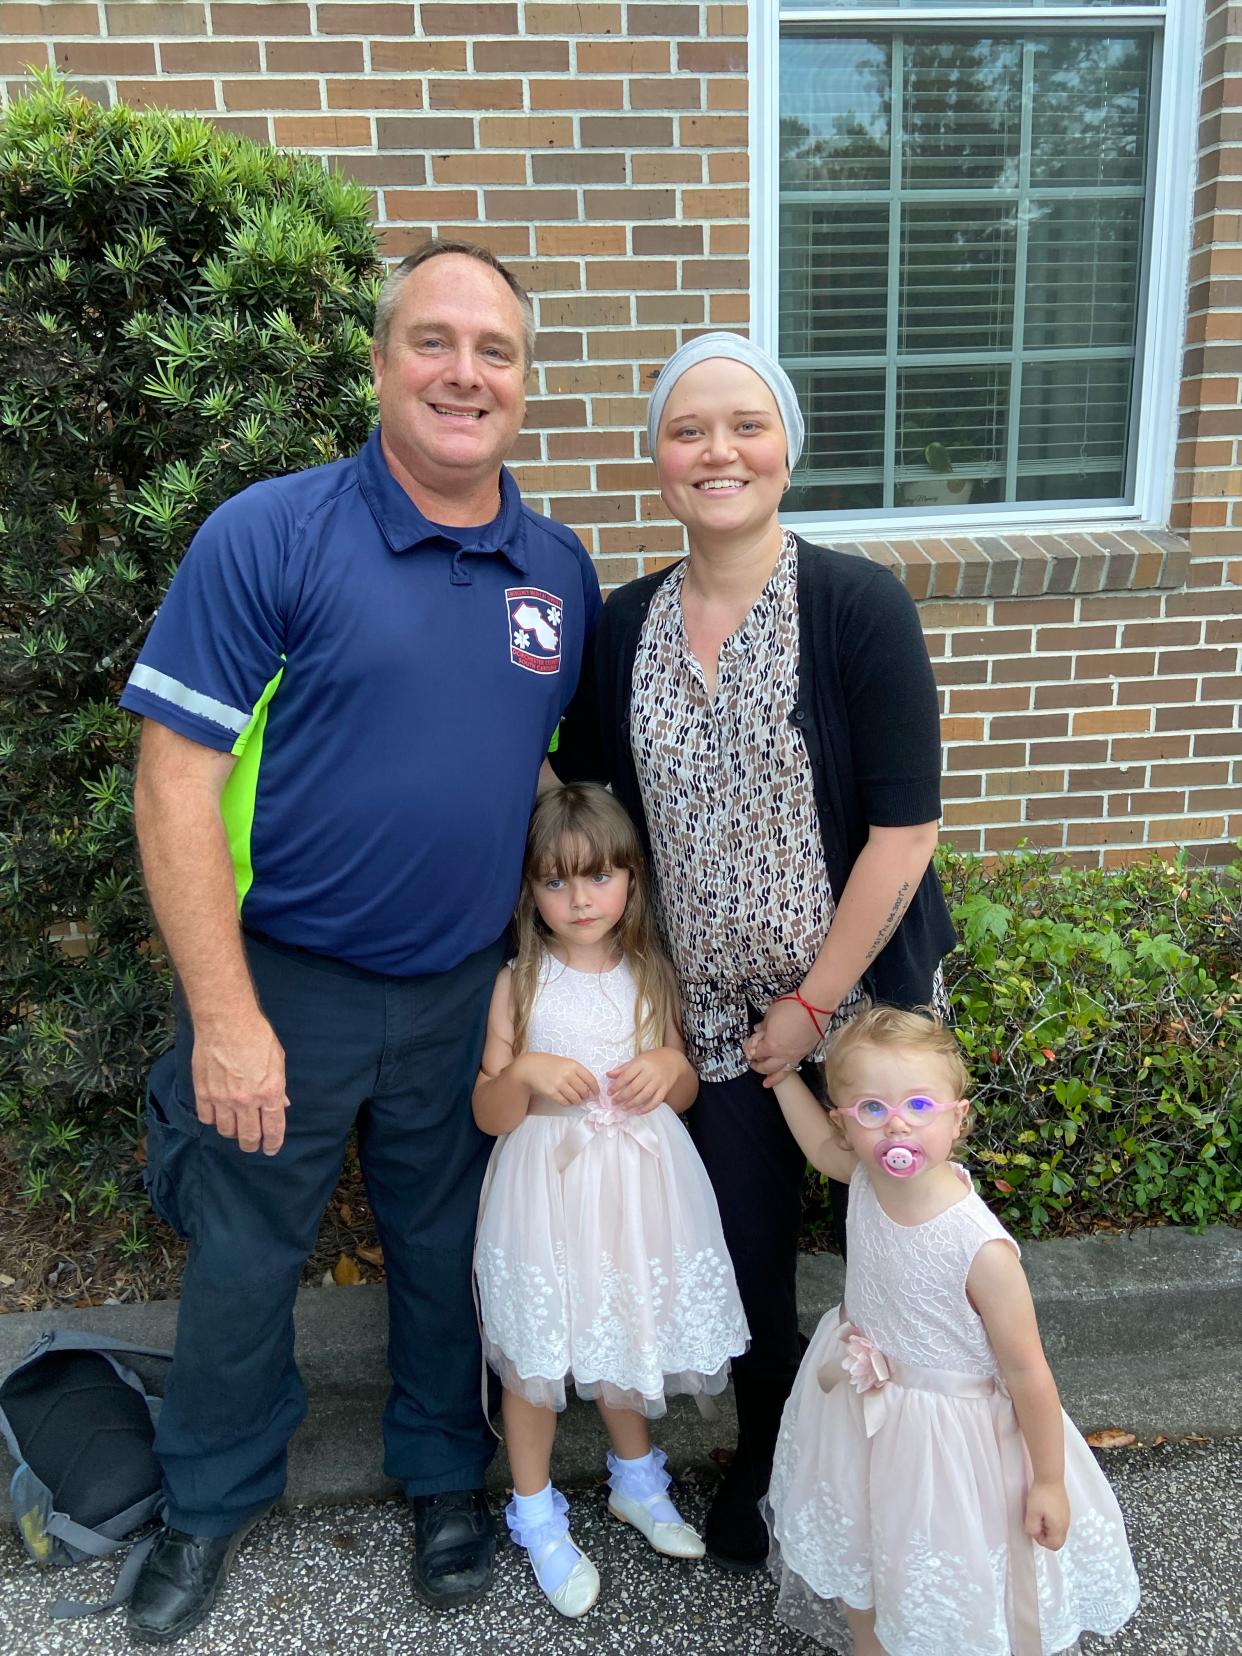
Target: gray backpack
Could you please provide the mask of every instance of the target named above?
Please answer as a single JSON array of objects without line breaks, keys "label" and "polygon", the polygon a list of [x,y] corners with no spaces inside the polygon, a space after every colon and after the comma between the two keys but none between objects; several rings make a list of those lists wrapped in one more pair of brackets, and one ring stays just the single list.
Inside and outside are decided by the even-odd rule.
[{"label": "gray backpack", "polygon": [[[171,1353],[84,1331],[62,1330],[45,1332],[0,1384],[0,1431],[17,1465],[10,1484],[15,1524],[29,1555],[40,1565],[68,1564],[113,1554],[156,1515],[162,1499],[161,1472],[153,1451],[154,1427],[161,1401],[117,1354],[171,1360]],[[97,1604],[58,1600],[52,1613],[59,1617],[89,1614],[113,1608],[127,1599],[154,1537],[139,1541],[123,1564],[110,1600]]]}]

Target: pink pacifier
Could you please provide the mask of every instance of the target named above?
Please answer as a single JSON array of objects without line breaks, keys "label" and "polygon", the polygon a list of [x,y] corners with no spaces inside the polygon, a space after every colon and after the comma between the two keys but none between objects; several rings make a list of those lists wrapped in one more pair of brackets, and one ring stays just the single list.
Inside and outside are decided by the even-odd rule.
[{"label": "pink pacifier", "polygon": [[912,1177],[921,1171],[926,1161],[926,1154],[920,1145],[911,1141],[883,1140],[876,1147],[875,1153],[879,1162],[890,1175],[899,1178]]}]

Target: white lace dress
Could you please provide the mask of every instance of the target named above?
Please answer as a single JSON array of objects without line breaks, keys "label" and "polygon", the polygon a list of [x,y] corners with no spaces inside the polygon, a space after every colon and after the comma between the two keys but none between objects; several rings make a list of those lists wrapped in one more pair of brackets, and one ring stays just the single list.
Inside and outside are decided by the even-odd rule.
[{"label": "white lace dress", "polygon": [[791,1625],[845,1652],[851,1648],[842,1603],[876,1612],[876,1634],[889,1656],[1044,1656],[1072,1649],[1083,1630],[1112,1634],[1135,1612],[1140,1594],[1119,1507],[1087,1444],[1065,1416],[1065,1472],[1072,1518],[1065,1547],[1055,1553],[1027,1540],[1021,1526],[1030,1465],[983,1324],[966,1297],[966,1277],[978,1249],[993,1238],[1012,1239],[971,1188],[964,1199],[924,1225],[901,1226],[886,1216],[861,1168],[850,1183],[845,1301],[820,1322],[784,1412],[765,1513],[772,1539],[770,1565],[781,1589],[778,1614]]},{"label": "white lace dress", "polygon": [[635,983],[625,962],[602,975],[577,971],[549,958],[529,1023],[528,1048],[575,1058],[596,1075],[601,1102],[573,1108],[538,1100],[518,1128],[496,1141],[480,1206],[475,1262],[485,1357],[508,1388],[540,1406],[564,1409],[567,1380],[584,1396],[659,1417],[670,1394],[717,1394],[727,1383],[729,1359],[746,1350],[748,1332],[711,1185],[687,1131],[667,1104],[639,1117],[607,1107],[608,1072],[635,1055]]}]

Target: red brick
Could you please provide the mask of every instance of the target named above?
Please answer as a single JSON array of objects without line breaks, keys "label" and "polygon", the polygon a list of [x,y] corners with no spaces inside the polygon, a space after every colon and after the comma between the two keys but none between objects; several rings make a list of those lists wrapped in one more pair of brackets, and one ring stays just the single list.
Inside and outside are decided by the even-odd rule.
[{"label": "red brick", "polygon": [[154,109],[159,108],[185,112],[214,111],[216,107],[216,93],[214,82],[173,78],[136,81],[117,79],[116,90],[118,100],[136,110]]},{"label": "red brick", "polygon": [[23,3],[19,0],[5,0],[0,6],[0,34],[11,34],[55,36],[89,34],[99,34],[100,25],[97,5],[83,3],[47,4]]},{"label": "red brick", "polygon": [[228,3],[224,0],[212,0],[212,28],[214,36],[247,35],[279,35],[304,37],[310,33],[309,6],[288,0],[264,4]]},{"label": "red brick", "polygon": [[[420,10],[423,32],[430,36],[459,36],[471,38],[483,35],[518,34],[518,9],[516,4],[477,4],[443,3],[439,0],[423,0]],[[572,33],[572,29],[557,29],[549,32],[560,34]],[[528,32],[539,32],[532,29],[528,21]],[[577,8],[566,7],[567,12]]]},{"label": "red brick", "polygon": [[568,42],[548,40],[494,40],[473,42],[473,68],[479,73],[538,74],[565,72],[569,71],[570,53]]},{"label": "red brick", "polygon": [[316,14],[318,32],[327,35],[338,34],[373,37],[378,36],[408,36],[413,34],[415,25],[415,7],[411,4],[393,4],[387,3],[333,4],[320,0]]},{"label": "red brick", "polygon": [[[362,72],[366,64],[362,41],[313,40],[271,40],[266,43],[266,62],[268,71],[274,73],[301,72],[338,73]],[[374,58],[380,49],[380,43],[375,43],[372,49]],[[383,66],[375,62],[372,67],[378,70]]]},{"label": "red brick", "polygon": [[[440,70],[450,73],[465,70],[465,40],[372,40],[371,45],[371,69],[375,75],[396,72],[417,75],[425,70]],[[489,50],[514,51],[519,49],[510,41],[490,41]],[[475,41],[475,67],[484,68],[479,62],[479,51],[483,41]]]},{"label": "red brick", "polygon": [[202,74],[258,71],[260,67],[260,47],[256,40],[202,40],[187,42],[160,42],[160,62],[163,72],[169,74]]},{"label": "red brick", "polygon": [[154,44],[128,40],[87,42],[65,41],[54,42],[54,60],[58,68],[65,74],[135,75],[154,74],[156,67]]},{"label": "red brick", "polygon": [[370,119],[364,116],[322,115],[276,116],[273,123],[276,144],[283,147],[338,148],[370,146],[372,140]]},{"label": "red brick", "polygon": [[428,84],[429,107],[435,110],[478,110],[483,111],[520,110],[523,105],[523,85],[519,79],[489,80],[468,76],[449,78],[432,78]]},{"label": "red brick", "polygon": [[420,81],[411,77],[387,78],[372,75],[357,78],[329,77],[326,82],[329,109],[383,110],[405,108],[417,109],[422,107],[422,87]]},{"label": "red brick", "polygon": [[[206,9],[201,0],[178,0],[177,4],[124,3],[110,0],[106,7],[107,29],[109,37],[136,36],[159,39],[169,36],[206,35]],[[95,27],[87,30],[74,29],[66,32],[96,32]]]},{"label": "red brick", "polygon": [[321,105],[320,85],[317,80],[282,80],[267,75],[252,80],[224,81],[222,87],[225,109],[232,110],[272,111],[291,109],[319,109]]}]

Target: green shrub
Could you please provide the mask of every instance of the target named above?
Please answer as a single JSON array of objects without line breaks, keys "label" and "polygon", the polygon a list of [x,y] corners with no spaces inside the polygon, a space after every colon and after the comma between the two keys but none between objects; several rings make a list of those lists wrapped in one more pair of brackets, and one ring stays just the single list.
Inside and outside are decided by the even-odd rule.
[{"label": "green shrub", "polygon": [[946,973],[957,1022],[976,1084],[976,1124],[968,1142],[983,1194],[1006,1221],[1029,1236],[1103,1220],[1121,1224],[1157,1220],[1197,1225],[1238,1215],[1242,1201],[1242,862],[1222,874],[1154,860],[1111,872],[1065,868],[1046,855],[1018,853],[988,868],[975,858],[944,855],[942,870],[963,945],[948,959]]},{"label": "green shrub", "polygon": [[[220,501],[257,479],[330,460],[363,444],[373,420],[367,340],[379,275],[366,191],[305,158],[253,146],[195,119],[95,106],[49,76],[0,118],[0,905],[0,1125],[27,1158],[29,1198],[59,1194],[72,1210],[111,1211],[134,1187],[133,1139],[144,1069],[167,1039],[167,972],[155,950],[136,866],[129,806],[133,731],[114,700],[191,533]],[[52,934],[73,921],[85,939],[69,951]]]},{"label": "green shrub", "polygon": [[[944,963],[956,1026],[973,1077],[974,1124],[962,1151],[984,1199],[1018,1235],[1034,1237],[1096,1227],[1167,1221],[1195,1226],[1234,1219],[1242,1209],[1242,862],[1218,873],[1154,860],[1113,871],[1069,868],[1047,854],[1015,852],[988,862],[942,849],[937,860],[962,944]],[[808,1193],[808,1229],[815,1240],[824,1234],[823,1196],[819,1180]]]}]

